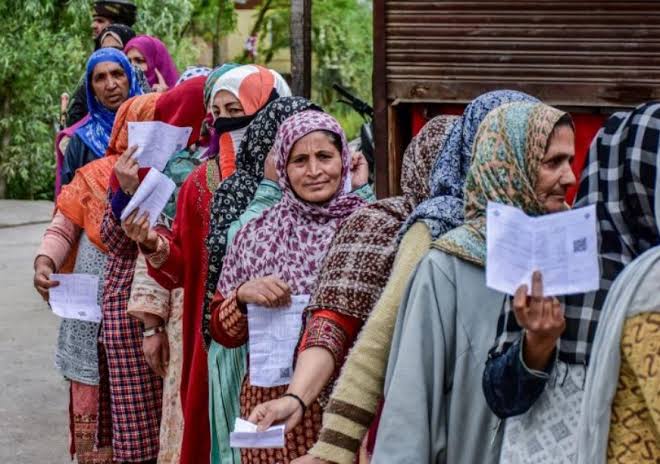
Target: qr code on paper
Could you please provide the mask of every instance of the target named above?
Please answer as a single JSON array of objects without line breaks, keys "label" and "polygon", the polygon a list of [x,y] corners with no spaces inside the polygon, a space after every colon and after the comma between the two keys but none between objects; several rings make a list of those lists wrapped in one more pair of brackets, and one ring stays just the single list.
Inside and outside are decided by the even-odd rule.
[{"label": "qr code on paper", "polygon": [[280,368],[280,378],[283,379],[289,378],[291,374],[291,369],[289,368]]},{"label": "qr code on paper", "polygon": [[574,240],[573,243],[573,252],[575,253],[586,252],[587,250],[587,239],[585,238],[579,238],[581,239]]}]

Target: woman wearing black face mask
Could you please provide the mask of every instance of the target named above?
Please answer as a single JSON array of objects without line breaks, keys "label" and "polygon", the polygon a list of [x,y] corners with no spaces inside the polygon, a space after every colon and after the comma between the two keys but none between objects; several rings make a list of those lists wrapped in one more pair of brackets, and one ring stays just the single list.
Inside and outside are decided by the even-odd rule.
[{"label": "woman wearing black face mask", "polygon": [[[184,464],[208,463],[210,454],[210,425],[208,419],[208,379],[207,356],[202,337],[200,309],[206,280],[207,258],[205,242],[209,227],[211,199],[220,182],[235,171],[235,153],[243,133],[252,118],[276,95],[291,94],[281,77],[268,69],[255,66],[241,66],[225,72],[218,77],[215,72],[208,77],[207,84],[216,79],[208,94],[207,107],[217,124],[216,144],[204,155],[210,157],[192,172],[182,186],[177,200],[176,217],[172,226],[172,234],[168,236],[160,234],[153,229],[139,230],[132,238],[140,243],[140,247],[146,258],[150,275],[156,279],[160,285],[167,289],[184,288],[184,306],[182,320],[182,333],[183,353],[181,379],[181,395],[184,423],[180,462]],[[241,119],[241,124],[237,130],[232,119]]]},{"label": "woman wearing black face mask", "polygon": [[236,68],[228,72],[216,81],[211,93],[210,106],[210,111],[214,119],[214,127],[217,139],[217,145],[212,144],[219,156],[218,160],[222,179],[226,178],[235,171],[235,160],[238,147],[247,127],[261,109],[277,98],[291,95],[290,89],[282,77],[274,71],[255,65],[244,65]]}]

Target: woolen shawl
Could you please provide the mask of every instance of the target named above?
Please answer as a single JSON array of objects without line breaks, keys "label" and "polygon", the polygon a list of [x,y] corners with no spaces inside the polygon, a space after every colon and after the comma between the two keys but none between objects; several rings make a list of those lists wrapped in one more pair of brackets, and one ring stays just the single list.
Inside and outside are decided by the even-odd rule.
[{"label": "woolen shawl", "polygon": [[398,247],[398,232],[417,204],[427,198],[429,193],[428,182],[431,170],[437,154],[441,152],[457,116],[438,116],[427,123],[419,134],[411,141],[403,157],[401,182],[402,196],[384,199],[359,209],[349,217],[335,236],[320,273],[316,289],[307,310],[328,309],[363,320],[367,319],[387,282]]}]

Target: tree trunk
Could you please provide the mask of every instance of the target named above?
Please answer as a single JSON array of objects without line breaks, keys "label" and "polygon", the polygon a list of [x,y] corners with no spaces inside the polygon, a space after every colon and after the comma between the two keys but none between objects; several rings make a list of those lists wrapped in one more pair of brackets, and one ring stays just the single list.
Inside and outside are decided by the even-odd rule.
[{"label": "tree trunk", "polygon": [[290,25],[291,33],[291,56],[292,90],[293,94],[307,98],[311,98],[311,77],[312,73],[311,64],[311,0],[291,0],[291,21]]},{"label": "tree trunk", "polygon": [[213,54],[212,58],[214,67],[220,64],[222,59],[221,47],[221,43],[220,43],[222,31],[221,28],[223,8],[223,3],[227,0],[217,0],[217,7],[215,28],[213,36]]}]

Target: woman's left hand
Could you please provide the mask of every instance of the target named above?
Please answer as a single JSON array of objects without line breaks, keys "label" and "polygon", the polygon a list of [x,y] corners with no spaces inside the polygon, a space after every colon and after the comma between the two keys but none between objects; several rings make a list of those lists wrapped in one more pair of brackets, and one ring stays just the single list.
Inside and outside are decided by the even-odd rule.
[{"label": "woman's left hand", "polygon": [[363,153],[359,151],[352,154],[351,167],[351,176],[352,190],[355,190],[363,186],[368,183],[369,177],[369,167],[365,157],[364,157]]},{"label": "woman's left hand", "polygon": [[262,403],[255,407],[247,420],[257,425],[259,431],[264,431],[275,423],[279,424],[284,423],[286,432],[291,431],[295,426],[299,424],[303,416],[300,403],[294,398],[285,396],[278,399]]},{"label": "woman's left hand", "polygon": [[122,227],[127,237],[143,246],[146,250],[155,251],[158,243],[158,235],[154,230],[150,228],[149,217],[146,213],[138,218],[138,211],[137,209],[127,217],[122,223]]}]

